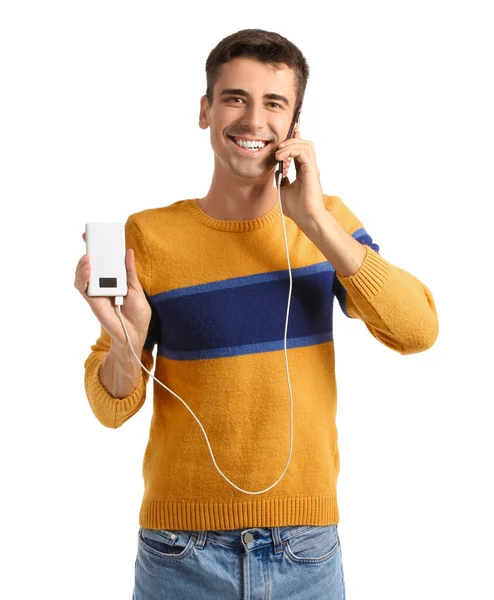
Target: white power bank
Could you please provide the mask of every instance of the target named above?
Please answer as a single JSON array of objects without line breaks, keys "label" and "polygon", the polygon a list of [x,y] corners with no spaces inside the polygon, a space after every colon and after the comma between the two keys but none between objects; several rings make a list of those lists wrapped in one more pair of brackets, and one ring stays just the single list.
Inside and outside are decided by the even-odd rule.
[{"label": "white power bank", "polygon": [[87,292],[87,296],[126,296],[128,292],[127,283],[127,275],[125,263],[126,246],[125,241],[125,223],[106,223],[94,222],[86,224],[86,251],[90,259],[90,277]]}]

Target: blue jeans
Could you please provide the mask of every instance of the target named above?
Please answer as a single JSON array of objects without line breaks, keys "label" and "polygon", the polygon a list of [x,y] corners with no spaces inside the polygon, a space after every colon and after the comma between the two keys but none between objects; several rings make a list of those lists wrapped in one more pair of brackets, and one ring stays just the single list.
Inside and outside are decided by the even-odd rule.
[{"label": "blue jeans", "polygon": [[189,531],[139,528],[133,600],[309,600],[346,600],[340,541],[336,524],[327,526],[314,526],[310,525],[227,530]]}]

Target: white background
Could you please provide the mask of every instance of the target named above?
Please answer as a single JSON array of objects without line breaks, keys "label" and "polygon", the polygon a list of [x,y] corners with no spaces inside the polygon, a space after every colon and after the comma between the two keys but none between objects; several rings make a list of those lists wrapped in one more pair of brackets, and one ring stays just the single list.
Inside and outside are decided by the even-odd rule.
[{"label": "white background", "polygon": [[152,410],[152,379],[148,384],[148,399],[140,411],[119,430],[105,429],[92,414],[85,393],[83,364],[100,331],[98,321],[73,285],[76,264],[86,250],[81,235],[88,221],[125,221],[129,213],[207,194],[214,165],[208,132],[198,128],[199,101],[206,88],[205,60],[219,40],[244,27],[277,31],[299,46],[312,68],[301,118],[301,138],[314,141],[324,193],[340,196],[364,224],[385,259],[415,275],[431,289],[439,312],[440,335],[432,349],[416,355],[400,356],[374,339],[361,321],[347,319],[335,305],[335,340],[339,399],[337,420],[341,458],[338,492],[343,563],[349,600],[494,599],[492,574],[494,530],[492,384],[492,220],[494,147],[493,40],[487,2],[264,2],[206,2],[194,7],[186,3],[106,1],[18,1],[3,2],[0,11],[0,127],[2,223],[2,420],[2,596],[11,600],[25,598],[114,600],[131,599],[137,546],[138,514],[143,491],[141,470]]}]

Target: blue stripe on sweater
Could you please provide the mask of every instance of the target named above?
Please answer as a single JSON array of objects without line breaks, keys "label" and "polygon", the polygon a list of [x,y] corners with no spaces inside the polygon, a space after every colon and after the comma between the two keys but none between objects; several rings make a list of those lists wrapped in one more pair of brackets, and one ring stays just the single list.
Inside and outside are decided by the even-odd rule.
[{"label": "blue stripe on sweater", "polygon": [[[176,360],[192,360],[210,358],[219,358],[256,353],[284,350],[284,338],[278,341],[258,343],[241,346],[234,346],[212,349],[208,349],[193,351],[183,351],[181,352],[165,350],[159,353],[169,359]],[[313,336],[290,339],[287,336],[286,345],[287,349],[320,344],[328,341],[332,341],[332,332],[328,332],[317,336]]]},{"label": "blue stripe on sweater", "polygon": [[[174,290],[155,295],[153,298],[160,301],[165,300],[198,294],[254,285],[260,283],[273,282],[289,279],[288,270],[280,270],[271,272],[211,282]],[[292,276],[304,276],[310,274],[334,270],[330,264],[325,262],[296,269],[292,269]]]},{"label": "blue stripe on sweater", "polygon": [[[218,281],[157,294],[149,298],[161,325],[159,329],[158,354],[174,360],[189,360],[232,356],[283,349],[286,317],[290,281],[288,270],[273,272]],[[287,348],[318,344],[332,339],[332,287],[334,271],[328,261],[291,271],[293,282],[287,333]]]},{"label": "blue stripe on sweater", "polygon": [[[180,288],[147,297],[152,307],[152,316],[145,348],[152,348],[158,343],[158,354],[172,360],[192,360],[224,357],[283,350],[287,307],[290,281],[288,270],[281,270]],[[340,303],[346,299],[346,291],[336,279],[332,265],[327,261],[292,270],[293,285],[290,306],[286,344],[287,349],[319,344],[333,340],[333,306],[335,289]],[[378,247],[363,228],[352,234],[359,242],[368,244],[378,251]]]}]

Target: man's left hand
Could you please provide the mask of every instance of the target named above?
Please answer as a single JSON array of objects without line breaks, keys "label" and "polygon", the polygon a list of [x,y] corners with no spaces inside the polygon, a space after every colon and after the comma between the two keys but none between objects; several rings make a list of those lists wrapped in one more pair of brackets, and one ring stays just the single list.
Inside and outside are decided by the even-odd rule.
[{"label": "man's left hand", "polygon": [[[280,190],[283,213],[291,219],[302,229],[312,223],[317,222],[326,211],[320,179],[320,173],[317,166],[314,146],[311,141],[302,140],[300,136],[300,120],[295,129],[295,136],[279,144],[276,154],[276,160],[284,160],[283,178]],[[296,178],[291,184],[286,174],[291,159],[293,157],[296,171]]]}]

